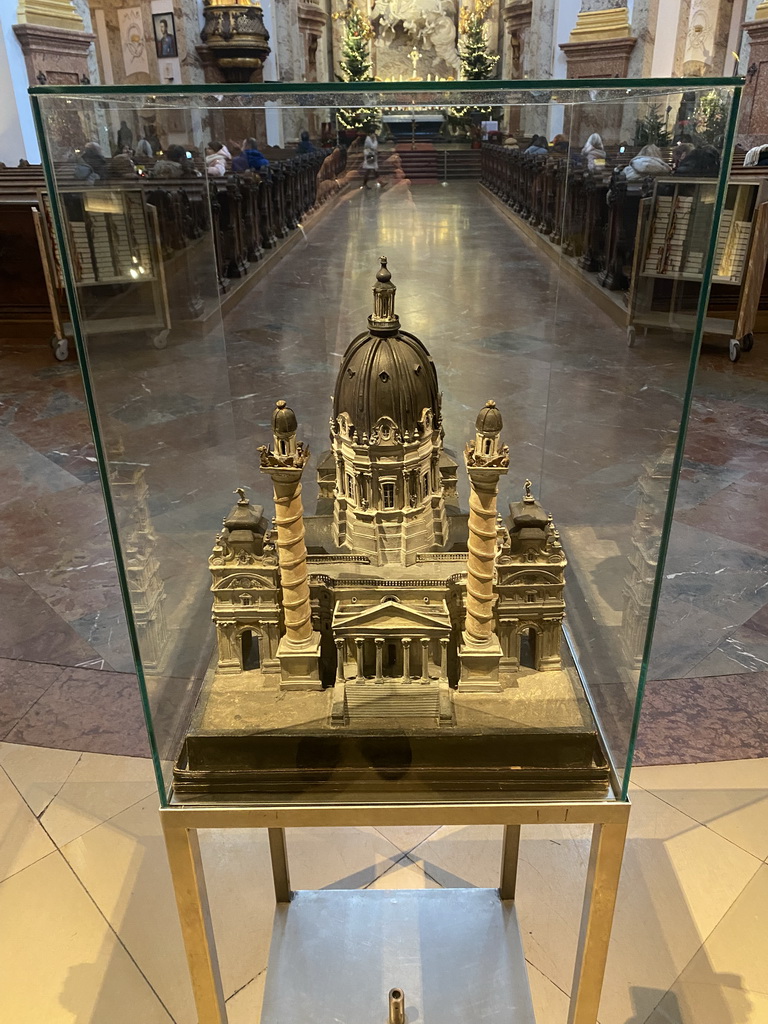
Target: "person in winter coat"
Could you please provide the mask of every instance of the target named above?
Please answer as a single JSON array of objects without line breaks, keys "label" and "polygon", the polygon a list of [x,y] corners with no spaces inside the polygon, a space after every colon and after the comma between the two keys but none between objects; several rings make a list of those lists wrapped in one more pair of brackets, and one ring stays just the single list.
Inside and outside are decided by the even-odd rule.
[{"label": "person in winter coat", "polygon": [[300,135],[300,139],[297,148],[297,152],[300,154],[308,154],[316,151],[316,147],[311,141],[308,130],[303,130]]},{"label": "person in winter coat", "polygon": [[603,142],[601,136],[597,133],[593,133],[588,138],[582,150],[582,159],[589,171],[599,170],[605,167],[606,159],[606,155]]},{"label": "person in winter coat", "polygon": [[368,181],[371,174],[377,180],[379,175],[378,164],[378,139],[372,128],[365,138],[363,149],[363,161],[362,165],[363,173],[363,187],[368,188]]},{"label": "person in winter coat", "polygon": [[226,146],[219,142],[211,141],[206,148],[205,165],[206,163],[206,173],[211,177],[222,177],[226,175],[228,168],[228,164],[231,160],[230,154]]},{"label": "person in winter coat", "polygon": [[92,174],[99,178],[106,178],[108,175],[108,162],[99,144],[95,142],[88,142],[85,146],[81,155],[81,159],[91,170]]},{"label": "person in winter coat", "polygon": [[523,155],[532,155],[536,156],[541,155],[547,155],[548,151],[548,144],[546,138],[538,135],[534,135],[531,140],[531,144],[525,150]]},{"label": "person in winter coat", "polygon": [[251,137],[245,140],[245,144],[243,148],[243,154],[246,158],[250,170],[261,171],[266,170],[269,166],[269,160],[258,150],[256,139]]},{"label": "person in winter coat", "polygon": [[720,169],[720,155],[717,149],[712,146],[700,146],[695,148],[681,160],[674,173],[680,176],[705,177],[716,177]]},{"label": "person in winter coat", "polygon": [[638,181],[647,176],[656,176],[670,174],[672,169],[662,158],[661,152],[657,146],[650,144],[643,147],[630,162],[628,166],[622,169],[621,176],[628,182]]}]

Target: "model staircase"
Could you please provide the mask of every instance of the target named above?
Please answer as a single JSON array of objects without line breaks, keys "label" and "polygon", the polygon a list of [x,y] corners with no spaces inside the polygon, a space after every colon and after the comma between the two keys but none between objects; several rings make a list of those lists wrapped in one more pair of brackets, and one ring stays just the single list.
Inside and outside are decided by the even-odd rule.
[{"label": "model staircase", "polygon": [[362,683],[348,682],[345,688],[345,708],[347,719],[351,725],[370,719],[421,719],[434,720],[439,719],[440,709],[440,691],[437,682],[423,683],[404,683],[400,681],[377,682],[369,681]]}]

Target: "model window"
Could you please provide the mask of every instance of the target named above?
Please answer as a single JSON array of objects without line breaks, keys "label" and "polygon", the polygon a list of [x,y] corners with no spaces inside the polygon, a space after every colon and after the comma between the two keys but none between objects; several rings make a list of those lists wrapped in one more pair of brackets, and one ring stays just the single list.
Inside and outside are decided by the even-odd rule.
[{"label": "model window", "polygon": [[391,509],[395,507],[395,483],[382,483],[382,500],[384,509]]},{"label": "model window", "polygon": [[285,440],[282,439],[279,441],[280,453],[284,455],[287,454],[287,444]]},{"label": "model window", "polygon": [[484,442],[484,453],[487,455],[491,453],[492,442],[490,438],[486,438]]},{"label": "model window", "polygon": [[536,599],[536,593],[530,591],[526,593],[526,601],[529,603],[535,603]]},{"label": "model window", "polygon": [[350,498],[354,498],[354,483],[352,475],[347,474],[346,479],[346,484],[347,494]]},{"label": "model window", "polygon": [[429,495],[430,491],[430,484],[429,473],[425,473],[423,476],[423,492],[425,497]]},{"label": "model window", "polygon": [[390,428],[388,424],[382,424],[380,429],[381,437],[384,439],[389,439],[390,435]]}]

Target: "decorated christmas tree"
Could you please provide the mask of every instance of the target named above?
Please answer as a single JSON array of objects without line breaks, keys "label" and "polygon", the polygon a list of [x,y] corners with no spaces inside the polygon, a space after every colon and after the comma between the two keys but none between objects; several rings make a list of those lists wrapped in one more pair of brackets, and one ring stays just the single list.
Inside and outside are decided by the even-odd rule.
[{"label": "decorated christmas tree", "polygon": [[477,0],[473,10],[468,7],[462,8],[459,21],[459,31],[461,42],[459,53],[461,60],[461,76],[463,80],[475,81],[489,79],[499,60],[499,56],[488,51],[485,33],[485,17],[492,4],[491,0]]},{"label": "decorated christmas tree", "polygon": [[727,122],[727,106],[716,90],[710,92],[700,97],[693,112],[694,141],[701,145],[713,145],[717,147],[722,147],[724,140]]},{"label": "decorated christmas tree", "polygon": [[636,121],[635,144],[638,148],[651,144],[661,147],[666,147],[670,145],[672,140],[665,121],[661,117],[658,105],[652,105],[648,111],[645,117]]},{"label": "decorated christmas tree", "polygon": [[[461,61],[461,80],[480,81],[490,78],[499,60],[499,56],[489,52],[485,32],[485,21],[487,13],[493,5],[492,0],[476,0],[473,7],[462,7],[459,18],[459,54]],[[490,119],[492,109],[473,106],[449,108],[445,115],[448,126],[453,132],[467,130],[473,122]]]},{"label": "decorated christmas tree", "polygon": [[[345,11],[334,14],[334,18],[341,18],[346,22],[340,63],[341,79],[346,82],[373,82],[370,44],[374,31],[369,19],[365,16],[353,0],[349,0]],[[338,125],[343,129],[361,131],[378,130],[378,114],[375,109],[338,109],[337,114]]]}]

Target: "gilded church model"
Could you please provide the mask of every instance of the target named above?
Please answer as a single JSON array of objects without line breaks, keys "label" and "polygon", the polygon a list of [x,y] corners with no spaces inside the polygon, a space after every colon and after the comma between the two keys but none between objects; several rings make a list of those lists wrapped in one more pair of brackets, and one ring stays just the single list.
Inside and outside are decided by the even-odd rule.
[{"label": "gilded church model", "polygon": [[310,453],[297,438],[297,419],[284,401],[278,401],[272,417],[273,445],[260,448],[261,471],[273,479],[275,517],[271,527],[262,507],[251,504],[242,489],[210,556],[219,674],[252,673],[254,685],[286,690],[334,689],[328,703],[332,723],[340,725],[368,719],[415,718],[451,722],[455,694],[501,691],[525,666],[540,671],[559,670],[565,559],[555,524],[532,495],[529,481],[505,522],[497,514],[498,483],[509,467],[509,448],[501,442],[502,416],[492,400],[477,415],[475,436],[463,453],[471,488],[468,515],[457,507],[457,464],[444,449],[441,401],[435,365],[421,340],[401,329],[395,310],[395,288],[384,257],[374,286],[374,308],[366,331],[350,342],[336,380],[330,424],[331,449],[318,460],[319,502],[315,516],[303,514],[301,481]]}]

